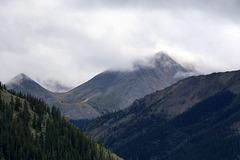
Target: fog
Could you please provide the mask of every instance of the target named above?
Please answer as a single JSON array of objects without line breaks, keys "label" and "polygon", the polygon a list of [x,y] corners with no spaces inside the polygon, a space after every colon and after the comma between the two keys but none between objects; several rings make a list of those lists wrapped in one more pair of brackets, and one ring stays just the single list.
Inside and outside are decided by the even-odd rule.
[{"label": "fog", "polygon": [[108,69],[118,69],[123,70],[132,69],[134,62],[151,56],[160,51],[166,52],[176,60],[184,65],[193,66],[201,73],[206,73],[240,69],[240,63],[238,62],[240,58],[240,21],[239,14],[240,2],[237,0],[214,0],[210,1],[184,0],[165,1],[149,0],[132,0],[128,1],[122,0],[115,1],[105,0],[94,0],[90,1],[76,0],[71,0],[67,1],[61,0],[44,1],[36,0],[0,0],[0,73],[0,81],[5,83],[19,73],[23,73],[40,82],[55,81],[71,86],[76,86],[88,80],[97,74]]}]

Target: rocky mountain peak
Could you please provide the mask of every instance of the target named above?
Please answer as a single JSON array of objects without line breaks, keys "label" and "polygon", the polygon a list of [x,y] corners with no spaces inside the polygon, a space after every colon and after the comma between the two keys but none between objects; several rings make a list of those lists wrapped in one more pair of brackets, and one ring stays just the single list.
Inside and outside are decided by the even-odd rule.
[{"label": "rocky mountain peak", "polygon": [[167,60],[171,59],[172,61],[172,58],[167,54],[163,52],[159,52],[155,54],[155,59]]},{"label": "rocky mountain peak", "polygon": [[163,52],[159,52],[155,54],[154,59],[154,63],[156,67],[161,67],[159,66],[164,67],[169,67],[167,68],[172,67],[178,67],[183,68],[182,66],[170,57],[170,56]]},{"label": "rocky mountain peak", "polygon": [[16,78],[20,78],[28,80],[31,79],[31,78],[26,75],[27,74],[21,73],[20,74],[16,76]]},{"label": "rocky mountain peak", "polygon": [[20,85],[22,82],[27,81],[34,81],[26,75],[27,74],[21,73],[20,74],[16,76],[12,79],[11,79],[7,85]]}]

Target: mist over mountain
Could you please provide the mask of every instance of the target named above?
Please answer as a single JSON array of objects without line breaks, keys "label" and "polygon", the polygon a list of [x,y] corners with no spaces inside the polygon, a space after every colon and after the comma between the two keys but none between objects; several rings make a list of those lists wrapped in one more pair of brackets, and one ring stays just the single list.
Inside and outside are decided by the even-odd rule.
[{"label": "mist over mountain", "polygon": [[150,65],[143,65],[139,63],[135,63],[134,70],[128,71],[113,71],[109,70],[99,74],[87,82],[81,85],[66,93],[65,95],[70,103],[75,103],[80,102],[94,107],[95,109],[105,113],[109,111],[113,111],[125,108],[129,105],[136,99],[145,96],[145,95],[164,88],[178,81],[179,80],[189,76],[195,74],[195,73],[184,68],[180,64],[176,62],[170,57],[166,54],[162,53],[157,53],[154,58],[150,59]]},{"label": "mist over mountain", "polygon": [[240,160],[240,15],[240,0],[111,0],[49,0],[0,0],[0,127],[0,160],[123,160],[190,160]]},{"label": "mist over mountain", "polygon": [[8,89],[14,89],[16,91],[21,92],[25,94],[30,94],[46,101],[51,98],[53,97],[53,93],[44,88],[35,81],[33,80],[29,77],[23,73],[21,73],[9,81],[6,85]]},{"label": "mist over mountain", "polygon": [[[186,69],[166,54],[162,53],[158,53],[146,63],[141,63],[139,62],[135,63],[133,70],[125,71],[114,71],[108,70],[97,75],[87,82],[65,93],[53,93],[43,88],[35,82],[29,79],[31,78],[23,78],[20,83],[9,83],[9,87],[24,93],[30,93],[45,100],[50,106],[54,105],[60,108],[64,115],[76,120],[77,119],[91,119],[109,112],[116,111],[125,108],[131,104],[135,99],[140,98],[148,94],[169,86],[179,80],[197,73],[193,71]],[[15,79],[22,79],[22,74],[14,78],[13,82],[19,82]]]},{"label": "mist over mountain", "polygon": [[180,157],[185,160],[195,159],[237,159],[240,147],[239,143],[240,103],[239,99],[240,95],[240,71],[232,71],[234,72],[216,73],[187,78],[176,83],[164,89],[148,95],[142,98],[137,100],[130,106],[126,109],[97,118],[84,127],[85,133],[96,140],[101,141],[119,155],[127,159],[137,157],[141,159],[174,160]]},{"label": "mist over mountain", "polygon": [[66,85],[61,83],[60,81],[56,80],[48,80],[44,81],[39,79],[36,81],[43,86],[45,88],[52,92],[62,93],[65,92],[70,91],[70,90],[74,88],[70,86],[68,86]]}]

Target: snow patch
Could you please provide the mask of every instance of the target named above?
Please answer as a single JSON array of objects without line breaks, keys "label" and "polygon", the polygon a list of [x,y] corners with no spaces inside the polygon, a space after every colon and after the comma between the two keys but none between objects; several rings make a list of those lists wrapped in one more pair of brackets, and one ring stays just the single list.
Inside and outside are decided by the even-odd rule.
[{"label": "snow patch", "polygon": [[87,99],[82,102],[86,103],[89,99],[88,97]]}]

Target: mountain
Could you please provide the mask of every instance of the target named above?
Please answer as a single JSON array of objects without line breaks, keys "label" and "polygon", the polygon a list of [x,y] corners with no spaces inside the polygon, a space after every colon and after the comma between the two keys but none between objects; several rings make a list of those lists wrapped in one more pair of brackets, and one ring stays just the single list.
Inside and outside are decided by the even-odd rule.
[{"label": "mountain", "polygon": [[[26,75],[22,73],[15,77],[8,83],[6,85],[8,89],[12,89],[18,92],[20,92],[24,94],[30,94],[45,101],[50,107],[55,106],[56,106],[60,109],[64,116],[66,116],[70,118],[71,119],[90,119],[99,115],[96,111],[87,106],[87,107],[82,106],[81,108],[77,103],[76,105],[72,104],[65,103],[65,98],[63,97],[64,98],[61,97],[62,93],[55,93],[48,90],[44,88],[35,81],[30,78]],[[74,116],[70,116],[73,115],[70,113],[74,113]],[[85,113],[84,115],[82,114]]]},{"label": "mountain", "polygon": [[62,159],[71,160],[78,159],[87,160],[91,159],[102,160],[122,160],[109,150],[105,148],[102,144],[98,144],[85,135],[76,127],[69,122],[66,118],[61,116],[61,111],[54,106],[50,112],[50,108],[42,101],[30,95],[25,95],[12,91],[8,92],[0,82],[0,159],[41,159],[45,160],[50,159]]},{"label": "mountain", "polygon": [[151,59],[148,66],[138,63],[135,64],[134,70],[130,71],[106,71],[96,76],[87,82],[79,86],[68,92],[63,95],[66,103],[73,104],[80,104],[83,106],[90,106],[99,113],[99,115],[110,112],[119,110],[125,108],[131,104],[135,99],[140,98],[148,94],[164,88],[176,82],[181,79],[194,74],[180,65],[167,55],[162,53],[157,53],[155,57]]},{"label": "mountain", "polygon": [[21,92],[25,94],[30,94],[46,101],[48,101],[48,99],[53,98],[53,93],[44,88],[36,82],[23,73],[21,73],[8,82],[6,85],[8,89],[12,89],[18,92]]},{"label": "mountain", "polygon": [[71,119],[78,120],[92,119],[107,113],[125,108],[130,105],[133,101],[157,90],[163,89],[179,80],[194,74],[194,72],[186,69],[166,54],[162,53],[158,53],[151,59],[149,61],[147,65],[143,64],[139,62],[134,64],[134,69],[130,71],[106,71],[97,75],[87,82],[65,93],[53,93],[43,88],[22,74],[18,76],[11,82],[7,86],[23,93],[30,93],[33,95],[46,101],[50,106],[55,105],[63,112],[63,114]]},{"label": "mountain", "polygon": [[240,71],[232,71],[234,72],[216,73],[187,78],[176,83],[167,88],[148,95],[143,98],[136,100],[129,108],[97,118],[85,126],[84,129],[86,134],[112,148],[114,152],[126,159],[137,157],[141,159],[171,160],[178,159],[188,160],[213,159],[239,159],[240,142]]}]

